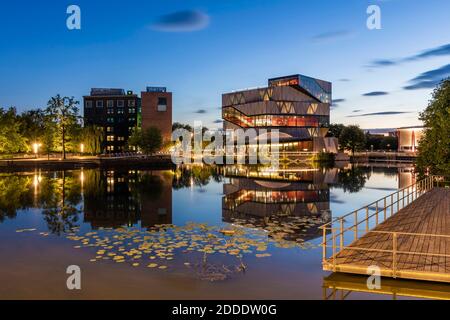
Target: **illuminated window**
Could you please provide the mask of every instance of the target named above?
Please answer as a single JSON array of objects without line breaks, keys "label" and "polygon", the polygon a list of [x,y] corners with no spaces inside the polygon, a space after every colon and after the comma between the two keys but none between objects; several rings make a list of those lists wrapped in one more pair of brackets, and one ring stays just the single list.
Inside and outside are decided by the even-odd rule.
[{"label": "illuminated window", "polygon": [[113,142],[115,139],[116,138],[112,135],[108,135],[110,136],[107,136],[107,141],[109,142]]},{"label": "illuminated window", "polygon": [[118,108],[117,110],[117,114],[124,114],[124,108]]},{"label": "illuminated window", "polygon": [[136,113],[136,109],[134,108],[129,108],[129,113],[131,114],[135,114]]},{"label": "illuminated window", "polygon": [[107,127],[107,132],[110,133],[114,132],[114,127]]},{"label": "illuminated window", "polygon": [[158,112],[166,112],[167,110],[167,98],[160,97],[159,99],[158,97],[158,106],[157,108]]},{"label": "illuminated window", "polygon": [[107,113],[108,114],[114,114],[114,109],[112,108],[108,108]]}]

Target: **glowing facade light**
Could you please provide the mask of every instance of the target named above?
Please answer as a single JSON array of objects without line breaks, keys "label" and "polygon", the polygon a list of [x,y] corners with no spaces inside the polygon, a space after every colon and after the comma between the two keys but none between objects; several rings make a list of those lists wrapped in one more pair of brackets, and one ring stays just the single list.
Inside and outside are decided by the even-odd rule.
[{"label": "glowing facade light", "polygon": [[38,143],[34,143],[33,146],[33,150],[34,154],[38,154],[39,153],[39,149],[41,146],[42,145]]},{"label": "glowing facade light", "polygon": [[83,153],[84,153],[84,151],[85,147],[83,143],[81,144],[80,145],[80,152]]}]

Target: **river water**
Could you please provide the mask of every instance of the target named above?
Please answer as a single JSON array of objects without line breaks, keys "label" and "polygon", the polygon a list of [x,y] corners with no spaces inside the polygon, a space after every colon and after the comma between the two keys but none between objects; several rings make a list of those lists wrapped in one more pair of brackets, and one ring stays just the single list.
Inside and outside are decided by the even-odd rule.
[{"label": "river water", "polygon": [[[413,183],[412,167],[368,166],[357,167],[296,169],[268,173],[255,168],[231,167],[224,169],[209,167],[186,167],[171,171],[139,171],[134,169],[50,171],[37,170],[0,174],[0,299],[325,299],[392,299],[392,295],[357,292],[346,293],[323,289],[330,279],[330,273],[322,272],[321,225]],[[81,290],[68,290],[66,283],[69,276],[66,272],[69,266],[79,266],[81,271]],[[365,282],[364,277],[347,277],[342,280],[348,284]]]}]

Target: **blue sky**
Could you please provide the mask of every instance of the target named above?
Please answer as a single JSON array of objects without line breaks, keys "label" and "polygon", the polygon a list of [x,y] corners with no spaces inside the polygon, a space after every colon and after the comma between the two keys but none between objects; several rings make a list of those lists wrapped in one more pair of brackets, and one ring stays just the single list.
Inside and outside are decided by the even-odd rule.
[{"label": "blue sky", "polygon": [[[214,122],[220,119],[221,94],[233,90],[266,85],[268,78],[290,74],[300,73],[333,82],[333,97],[338,101],[332,110],[332,122],[349,124],[358,123],[363,128],[387,128],[420,124],[416,118],[430,98],[431,86],[439,79],[450,75],[450,1],[446,0],[276,0],[212,0],[208,1],[142,0],[115,1],[97,0],[44,1],[11,1],[0,4],[0,107],[16,106],[20,111],[45,105],[49,97],[58,93],[82,99],[91,87],[117,87],[141,92],[146,86],[167,86],[174,94],[174,120],[184,122],[202,121],[209,127],[218,126]],[[82,30],[69,31],[66,27],[66,8],[72,4],[80,5],[82,16]],[[382,14],[382,30],[368,30],[366,8],[372,4],[380,5]]]}]

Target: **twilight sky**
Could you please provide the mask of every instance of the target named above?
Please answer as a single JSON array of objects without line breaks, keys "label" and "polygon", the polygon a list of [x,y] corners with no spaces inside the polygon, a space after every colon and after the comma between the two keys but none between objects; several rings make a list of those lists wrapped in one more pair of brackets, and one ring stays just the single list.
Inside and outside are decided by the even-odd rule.
[{"label": "twilight sky", "polygon": [[[186,123],[201,120],[209,127],[219,126],[222,93],[245,88],[265,86],[268,78],[298,73],[333,82],[333,96],[335,100],[331,118],[333,123],[358,124],[363,128],[390,128],[420,124],[416,116],[427,104],[433,87],[440,79],[450,76],[450,1],[446,0],[199,0],[119,0],[27,1],[3,1],[0,7],[0,107],[16,106],[20,111],[36,107],[44,107],[49,97],[58,93],[80,99],[93,87],[117,87],[141,92],[147,86],[167,86],[174,94],[174,120]],[[66,26],[66,8],[72,4],[80,5],[82,16],[82,30],[69,31]],[[366,27],[367,7],[372,4],[380,5],[382,14],[382,30],[371,30]]]}]

